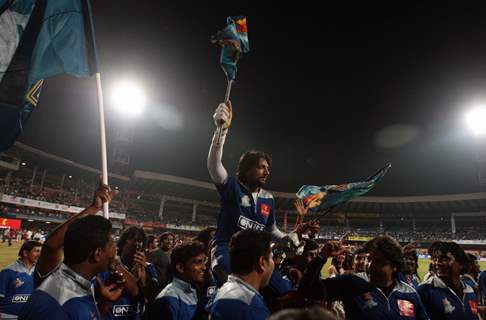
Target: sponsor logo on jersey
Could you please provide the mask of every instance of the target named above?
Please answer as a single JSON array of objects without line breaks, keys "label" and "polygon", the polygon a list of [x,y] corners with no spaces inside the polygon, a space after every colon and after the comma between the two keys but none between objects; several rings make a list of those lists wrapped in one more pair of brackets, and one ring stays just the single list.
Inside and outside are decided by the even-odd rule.
[{"label": "sponsor logo on jersey", "polygon": [[240,215],[237,224],[239,228],[246,230],[250,230],[259,231],[261,232],[265,230],[265,225],[259,223],[250,219]]}]

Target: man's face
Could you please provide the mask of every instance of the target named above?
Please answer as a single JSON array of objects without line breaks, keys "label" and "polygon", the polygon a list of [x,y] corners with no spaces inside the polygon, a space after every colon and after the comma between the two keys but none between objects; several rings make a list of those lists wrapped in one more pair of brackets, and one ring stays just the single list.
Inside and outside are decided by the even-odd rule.
[{"label": "man's face", "polygon": [[414,274],[417,266],[417,264],[415,260],[415,257],[411,254],[407,254],[404,258],[404,273],[408,275],[410,275]]},{"label": "man's face", "polygon": [[459,278],[463,266],[460,264],[450,252],[445,252],[437,251],[432,254],[432,263],[436,272],[437,276],[445,282],[455,278]]},{"label": "man's face", "polygon": [[261,158],[258,162],[257,166],[254,167],[247,171],[246,174],[247,183],[252,186],[258,186],[260,187],[264,185],[270,173],[269,169],[269,165],[267,161],[267,160]]},{"label": "man's face", "polygon": [[100,264],[100,268],[103,272],[104,271],[108,270],[110,266],[112,266],[115,260],[117,249],[114,241],[113,240],[112,236],[110,234],[109,239],[102,251],[101,259]]},{"label": "man's face", "polygon": [[162,239],[161,240],[161,246],[164,251],[168,251],[172,249],[174,245],[174,236],[170,235],[169,235]]},{"label": "man's face", "polygon": [[205,272],[207,268],[207,264],[208,258],[206,254],[201,254],[188,260],[184,265],[184,271],[182,277],[184,280],[190,283],[204,283],[204,278]]},{"label": "man's face", "polygon": [[307,264],[311,262],[317,257],[318,253],[318,249],[314,250],[308,250],[303,252],[303,254],[302,254]]},{"label": "man's face", "polygon": [[[41,246],[35,246],[31,251],[27,253],[26,257],[29,261],[29,262],[33,264],[37,263],[38,260],[40,256],[41,250]],[[25,250],[24,252],[26,252]]]},{"label": "man's face", "polygon": [[133,260],[134,256],[137,251],[137,247],[143,246],[143,239],[132,238],[126,240],[123,247],[121,248],[122,252],[121,251],[120,255],[123,259],[125,262],[129,263]]},{"label": "man's face", "polygon": [[263,263],[262,270],[263,268],[261,287],[259,288],[264,288],[264,287],[268,286],[270,279],[275,267],[273,259],[273,254],[271,250],[269,248],[269,253],[267,257],[263,259]]},{"label": "man's face", "polygon": [[379,251],[372,251],[369,256],[369,265],[368,270],[370,281],[373,284],[380,287],[384,287],[389,285],[393,278],[393,273],[397,270],[391,264],[391,262]]},{"label": "man's face", "polygon": [[355,272],[367,272],[368,261],[366,253],[360,253],[356,255],[355,260],[355,267],[354,265]]}]

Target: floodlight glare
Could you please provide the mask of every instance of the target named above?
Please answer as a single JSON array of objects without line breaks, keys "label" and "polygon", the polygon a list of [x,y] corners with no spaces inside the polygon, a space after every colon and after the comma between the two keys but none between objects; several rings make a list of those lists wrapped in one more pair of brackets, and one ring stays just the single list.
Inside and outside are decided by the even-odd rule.
[{"label": "floodlight glare", "polygon": [[471,131],[476,135],[482,135],[486,134],[486,108],[484,107],[478,107],[471,109],[466,115],[466,122]]},{"label": "floodlight glare", "polygon": [[114,105],[117,109],[124,113],[128,115],[135,116],[140,115],[143,111],[146,102],[146,98],[142,90],[134,83],[126,81],[119,84],[114,88],[112,97]]}]

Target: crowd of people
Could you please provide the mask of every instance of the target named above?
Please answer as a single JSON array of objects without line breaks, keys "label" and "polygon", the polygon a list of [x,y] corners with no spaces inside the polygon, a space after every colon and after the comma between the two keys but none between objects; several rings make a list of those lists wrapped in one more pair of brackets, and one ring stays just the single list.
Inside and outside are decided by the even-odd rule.
[{"label": "crowd of people", "polygon": [[[422,280],[417,273],[419,251],[413,242],[404,246],[388,235],[375,236],[362,245],[347,246],[344,240],[319,240],[319,222],[307,218],[309,208],[300,200],[295,200],[296,222],[290,233],[282,232],[276,225],[275,201],[271,193],[262,189],[270,173],[272,160],[267,154],[257,151],[246,151],[239,160],[235,177],[231,176],[222,164],[223,148],[232,116],[231,103],[219,105],[213,117],[220,130],[214,135],[207,160],[208,170],[222,201],[216,227],[203,229],[195,238],[164,231],[160,236],[147,235],[142,227],[130,226],[115,238],[110,220],[97,215],[105,202],[110,203],[118,193],[106,185],[100,184],[90,205],[55,228],[42,243],[26,239],[19,251],[17,260],[0,272],[0,319],[7,319],[212,319],[216,320],[349,319],[477,319],[486,312],[486,271],[480,271],[477,255],[466,253],[456,242],[436,241],[426,250],[431,258],[429,271]],[[329,259],[331,264],[325,274],[322,270]]]}]

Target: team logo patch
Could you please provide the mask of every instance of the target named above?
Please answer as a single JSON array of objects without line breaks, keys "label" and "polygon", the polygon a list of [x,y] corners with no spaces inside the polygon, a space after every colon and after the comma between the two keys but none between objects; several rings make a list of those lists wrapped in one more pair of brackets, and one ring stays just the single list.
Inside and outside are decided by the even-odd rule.
[{"label": "team logo patch", "polygon": [[271,207],[270,205],[266,204],[261,204],[261,213],[264,217],[268,217],[270,213]]},{"label": "team logo patch", "polygon": [[241,206],[246,207],[251,207],[250,198],[249,199],[248,195],[243,195],[241,199]]},{"label": "team logo patch", "polygon": [[24,283],[24,281],[23,281],[18,278],[16,278],[15,281],[15,288],[17,288],[21,287]]},{"label": "team logo patch", "polygon": [[449,314],[453,312],[455,309],[455,308],[450,302],[447,298],[442,299],[442,300],[444,307],[444,312],[445,314]]},{"label": "team logo patch", "polygon": [[411,302],[407,300],[398,299],[397,303],[400,311],[400,316],[411,317],[413,318],[414,316],[414,304]]},{"label": "team logo patch", "polygon": [[477,301],[473,300],[469,300],[469,307],[470,305],[471,312],[473,315],[477,315],[478,311],[478,306]]},{"label": "team logo patch", "polygon": [[212,296],[215,292],[216,290],[216,286],[211,286],[207,288],[207,297],[208,297]]}]

